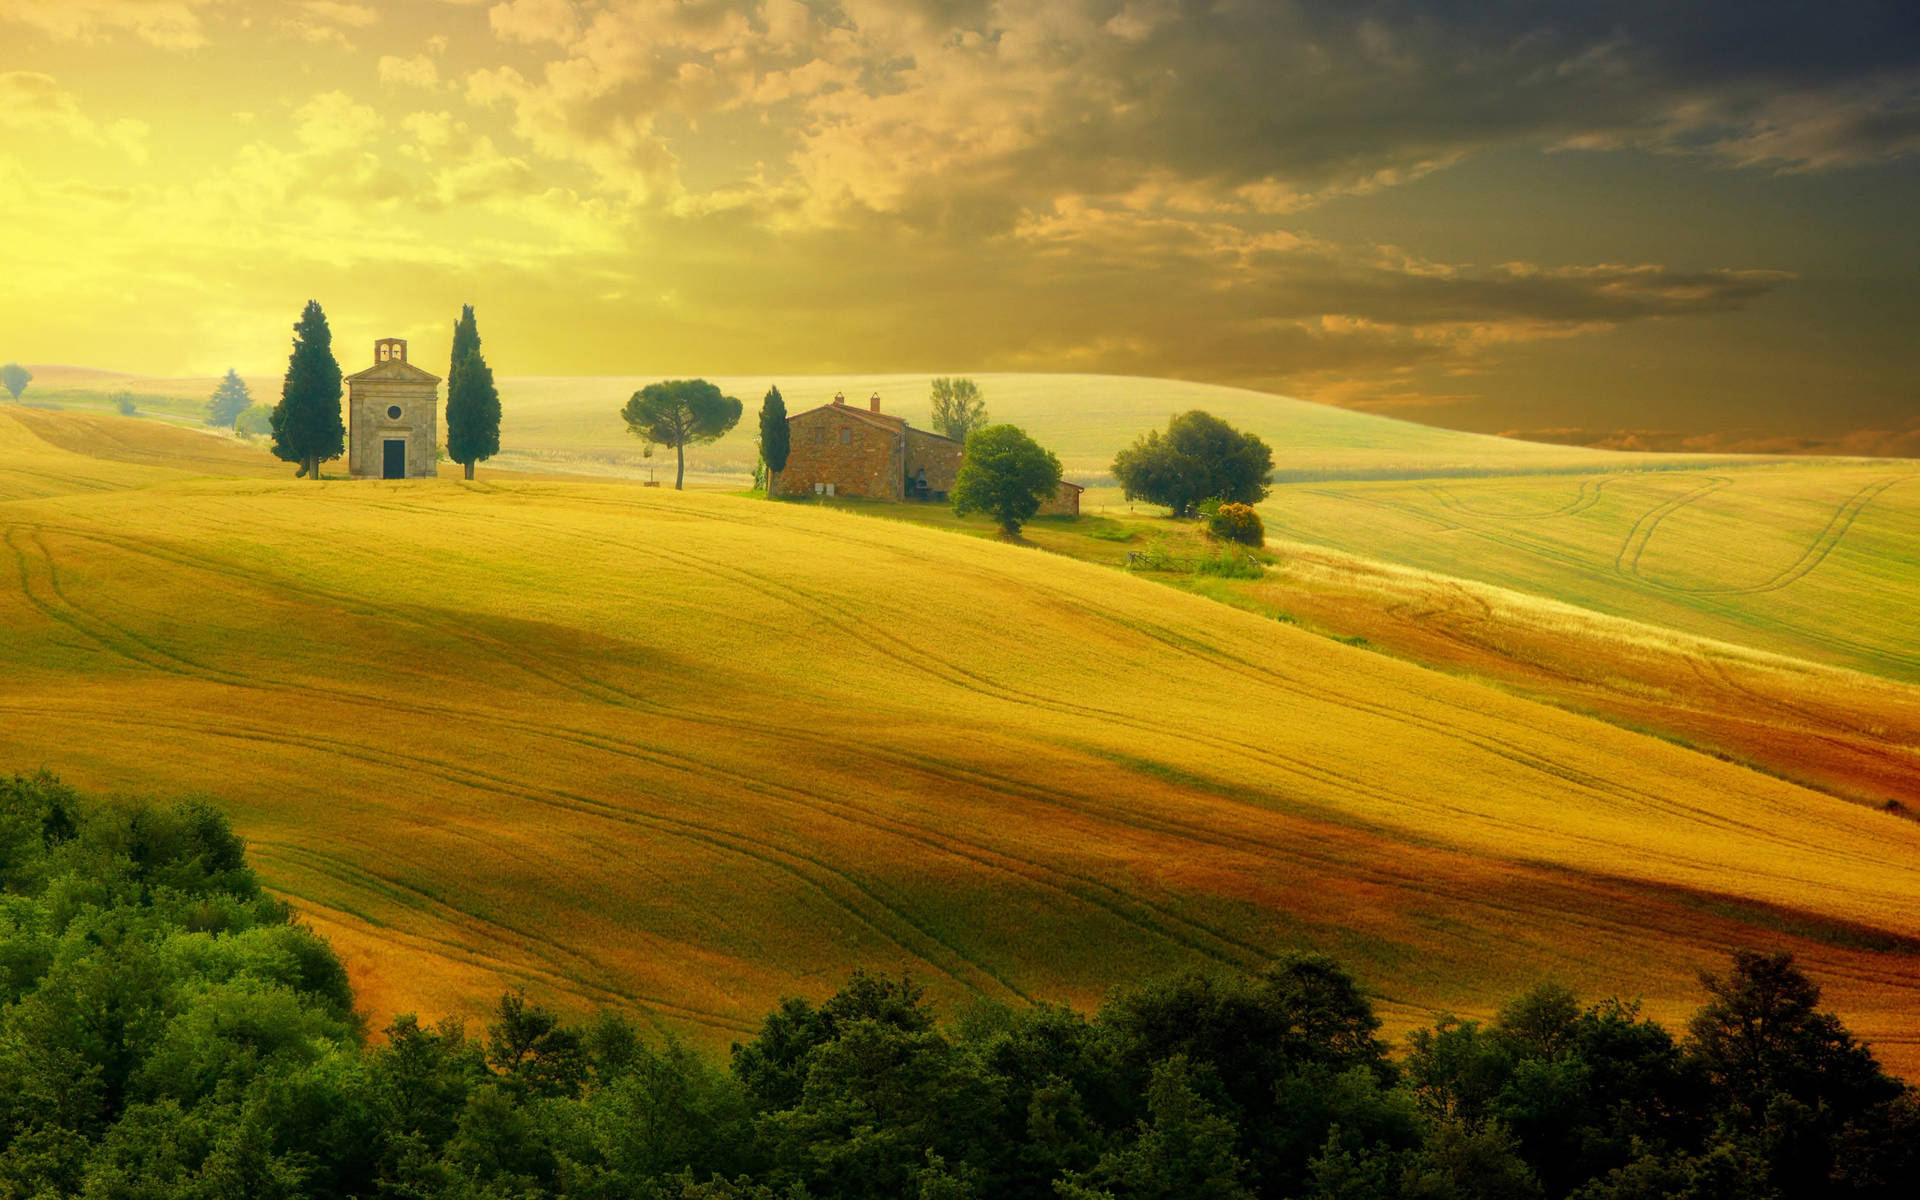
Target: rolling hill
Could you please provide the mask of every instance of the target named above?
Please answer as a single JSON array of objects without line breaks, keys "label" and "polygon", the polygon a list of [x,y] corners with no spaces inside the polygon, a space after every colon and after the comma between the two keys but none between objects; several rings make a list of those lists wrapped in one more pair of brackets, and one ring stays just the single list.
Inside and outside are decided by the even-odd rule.
[{"label": "rolling hill", "polygon": [[[1177,412],[1199,406],[1269,439],[1286,460],[1315,473],[1497,471],[1632,470],[1708,459],[1592,450],[1452,431],[1240,388],[1140,377],[1029,373],[975,375],[987,399],[991,420],[1018,423],[1059,455],[1070,474],[1090,479],[1106,474],[1116,450]],[[600,376],[503,376],[498,383],[503,397],[502,466],[634,475],[645,466],[640,447],[618,416],[630,394],[662,375]],[[690,451],[690,468],[701,475],[749,473],[757,457],[755,415],[769,385],[780,385],[789,413],[829,402],[837,391],[859,405],[877,391],[886,410],[925,426],[931,375],[712,377],[712,381],[743,401],[748,413],[737,429],[716,443]],[[138,399],[142,411],[197,422],[216,380],[148,378],[68,367],[38,366],[28,400],[106,409],[109,394],[124,390]],[[257,401],[271,404],[278,396],[278,377],[247,378]],[[344,369],[354,371],[359,361],[348,351],[341,356]]]},{"label": "rolling hill", "polygon": [[1282,536],[1415,568],[1462,576],[1665,627],[1911,682],[1920,681],[1920,648],[1911,618],[1920,602],[1920,461],[1855,459],[1734,464],[1656,473],[1365,482],[1335,481],[1278,487],[1263,507],[1270,531]]},{"label": "rolling hill", "polygon": [[[1743,943],[1794,947],[1829,988],[1829,1000],[1900,1070],[1920,1068],[1920,827],[1655,739],[1092,565],[995,542],[809,506],[567,481],[309,483],[190,463],[185,470],[80,452],[92,439],[0,410],[0,530],[13,569],[0,594],[0,766],[53,769],[82,788],[215,795],[235,816],[266,879],[340,945],[373,1011],[474,1012],[509,982],[570,1006],[618,1003],[708,1042],[736,1037],[780,993],[829,991],[852,965],[911,968],[944,997],[1092,1000],[1116,981],[1187,962],[1253,965],[1279,949],[1314,945],[1349,961],[1398,1023],[1484,1007],[1547,974],[1592,995],[1641,996],[1664,1019],[1698,1004],[1693,973]],[[188,434],[130,420],[114,432],[135,442]]]}]

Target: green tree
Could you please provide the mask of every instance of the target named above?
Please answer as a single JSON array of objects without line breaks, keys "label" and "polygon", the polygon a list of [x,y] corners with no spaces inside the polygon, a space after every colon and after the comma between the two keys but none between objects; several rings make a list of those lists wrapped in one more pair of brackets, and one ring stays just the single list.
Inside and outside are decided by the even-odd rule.
[{"label": "green tree", "polygon": [[216,387],[207,404],[207,424],[217,427],[234,428],[240,414],[252,405],[250,391],[234,369],[229,368],[224,378]]},{"label": "green tree", "polygon": [[320,462],[338,457],[345,450],[345,429],[341,412],[342,373],[331,349],[331,332],[318,301],[309,300],[296,326],[289,366],[283,382],[283,395],[270,417],[273,453],[284,461],[301,464],[297,475],[320,479]]},{"label": "green tree", "polygon": [[463,305],[461,316],[457,318],[452,340],[449,369],[447,380],[450,396],[457,384],[468,355],[480,349],[480,340],[477,330],[477,319],[472,305]]},{"label": "green tree", "polygon": [[537,1004],[529,1004],[523,992],[503,993],[497,1009],[498,1020],[487,1026],[486,1063],[526,1095],[577,1097],[587,1080],[589,1061],[580,1031],[562,1025],[557,1015]]},{"label": "green tree", "polygon": [[1007,534],[1015,534],[1059,488],[1061,469],[1058,459],[1016,426],[1005,424],[976,429],[967,437],[964,458],[953,487],[952,502],[957,515],[981,511],[995,518]]},{"label": "green tree", "polygon": [[977,385],[969,378],[940,378],[933,379],[931,387],[931,418],[933,427],[942,434],[964,443],[974,429],[985,426],[987,417],[985,404]]},{"label": "green tree", "polygon": [[1202,500],[1213,499],[1251,505],[1265,498],[1272,469],[1272,452],[1258,436],[1235,430],[1225,422],[1203,411],[1193,410],[1171,418],[1166,434],[1151,430],[1117,456],[1112,468],[1128,499],[1142,499],[1171,508],[1176,517],[1190,516]]},{"label": "green tree", "polygon": [[1235,1155],[1236,1130],[1232,1121],[1218,1114],[1194,1086],[1194,1070],[1184,1055],[1174,1055],[1154,1069],[1147,1093],[1149,1119],[1140,1123],[1137,1138],[1127,1147],[1103,1156],[1090,1172],[1065,1176],[1055,1189],[1063,1200],[1252,1200],[1252,1194],[1242,1181],[1247,1165]]},{"label": "green tree", "polygon": [[1901,1095],[1904,1086],[1884,1074],[1869,1051],[1857,1042],[1834,1014],[1819,1009],[1820,988],[1795,965],[1792,953],[1737,950],[1727,976],[1702,975],[1711,1002],[1689,1023],[1691,1057],[1703,1067],[1718,1094],[1723,1122],[1742,1140],[1761,1151],[1770,1164],[1772,1184],[1784,1195],[1822,1195],[1850,1123]]},{"label": "green tree", "polygon": [[658,381],[633,394],[620,413],[632,433],[650,443],[669,446],[677,450],[676,490],[683,488],[685,448],[688,444],[714,441],[735,427],[744,410],[740,400],[724,395],[718,387],[703,379]]},{"label": "green tree", "polygon": [[0,386],[4,386],[14,400],[18,400],[20,395],[31,381],[33,377],[28,370],[16,363],[9,363],[0,368]]},{"label": "green tree", "polygon": [[450,389],[447,407],[447,449],[449,457],[463,465],[466,480],[474,479],[475,464],[498,453],[501,406],[493,374],[477,347],[467,355],[457,376],[457,383]]},{"label": "green tree", "polygon": [[499,453],[500,401],[492,372],[484,360],[474,307],[464,304],[454,330],[448,377],[447,426],[447,456],[463,465],[466,479],[473,480],[475,464]]},{"label": "green tree", "polygon": [[767,470],[766,492],[771,495],[777,484],[777,477],[786,465],[790,452],[790,430],[783,398],[776,385],[767,391],[759,416],[760,438],[760,453]]}]

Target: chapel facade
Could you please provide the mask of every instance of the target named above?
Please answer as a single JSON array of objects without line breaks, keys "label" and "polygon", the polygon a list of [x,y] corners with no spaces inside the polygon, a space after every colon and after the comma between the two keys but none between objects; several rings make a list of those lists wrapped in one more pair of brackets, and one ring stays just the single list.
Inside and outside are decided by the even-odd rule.
[{"label": "chapel facade", "polygon": [[439,377],[409,363],[405,339],[387,338],[375,342],[375,365],[345,378],[348,386],[348,464],[351,477],[397,479],[437,476]]}]

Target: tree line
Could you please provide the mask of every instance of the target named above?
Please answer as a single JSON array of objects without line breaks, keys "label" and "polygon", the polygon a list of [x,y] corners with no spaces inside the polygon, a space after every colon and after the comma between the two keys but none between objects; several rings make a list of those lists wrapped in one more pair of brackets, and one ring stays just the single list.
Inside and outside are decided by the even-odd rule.
[{"label": "tree line", "polygon": [[1257,973],[1195,969],[1121,988],[1090,1015],[1056,1005],[975,1005],[942,1022],[912,980],[858,973],[826,1000],[786,999],[723,1058],[697,1051],[613,1012],[574,1024],[511,992],[478,1029],[403,1016],[369,1037],[337,956],[260,886],[226,820],[203,802],[163,806],[96,803],[44,775],[0,782],[0,1195],[94,1198],[372,1197],[501,1200],[511,1197],[671,1200],[999,1200],[1382,1200],[1907,1197],[1920,1162],[1920,1101],[1848,1033],[1789,954],[1743,951],[1705,984],[1705,1004],[1679,1036],[1617,999],[1587,1004],[1553,984],[1527,991],[1485,1023],[1443,1017],[1391,1055],[1363,990],[1336,962],[1315,954],[1285,954]]}]

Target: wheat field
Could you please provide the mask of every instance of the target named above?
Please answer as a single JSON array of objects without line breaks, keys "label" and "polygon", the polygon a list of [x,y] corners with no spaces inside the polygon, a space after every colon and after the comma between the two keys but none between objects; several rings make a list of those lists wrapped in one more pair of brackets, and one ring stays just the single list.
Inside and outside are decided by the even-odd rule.
[{"label": "wheat field", "polygon": [[0,768],[53,770],[80,787],[156,795],[211,794],[231,811],[267,881],[340,946],[370,1014],[476,1012],[508,984],[574,1009],[614,1003],[709,1044],[740,1036],[778,995],[826,993],[854,966],[911,969],[943,998],[1093,1001],[1115,983],[1186,963],[1252,966],[1286,947],[1317,946],[1350,962],[1398,1029],[1445,1009],[1477,1013],[1544,976],[1674,1017],[1700,1002],[1693,974],[1740,944],[1783,944],[1801,952],[1845,1017],[1900,1069],[1920,1067],[1920,826],[1575,714],[1359,649],[1102,567],[1000,543],[809,506],[571,481],[308,482],[201,462],[180,469],[131,461],[187,434],[145,421],[115,424],[116,448],[72,428],[45,438],[0,409],[0,518],[11,574],[0,590]]},{"label": "wheat field", "polygon": [[1912,619],[1920,600],[1920,462],[1855,459],[1741,464],[1662,472],[1384,482],[1329,482],[1278,487],[1263,508],[1270,530],[1281,536],[1412,567],[1457,575],[1687,632],[1908,681],[1920,680],[1920,649]]}]

